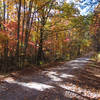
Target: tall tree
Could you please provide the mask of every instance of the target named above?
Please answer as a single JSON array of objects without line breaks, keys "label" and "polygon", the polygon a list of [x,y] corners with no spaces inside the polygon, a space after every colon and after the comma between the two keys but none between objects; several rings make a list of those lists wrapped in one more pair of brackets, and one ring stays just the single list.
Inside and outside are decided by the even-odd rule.
[{"label": "tall tree", "polygon": [[[16,54],[18,62],[19,64],[19,47],[20,39],[19,41],[20,33],[20,27],[21,15],[21,0],[19,0],[18,15],[18,21],[17,34],[17,45]],[[19,68],[19,65],[18,66]]]}]

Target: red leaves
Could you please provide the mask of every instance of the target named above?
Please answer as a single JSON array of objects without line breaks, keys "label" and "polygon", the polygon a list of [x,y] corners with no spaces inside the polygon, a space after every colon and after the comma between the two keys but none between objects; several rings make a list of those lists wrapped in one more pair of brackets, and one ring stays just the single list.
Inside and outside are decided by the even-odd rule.
[{"label": "red leaves", "polygon": [[69,42],[70,40],[71,39],[67,38],[63,41],[65,42]]},{"label": "red leaves", "polygon": [[32,42],[28,42],[29,45],[35,46],[36,45]]}]

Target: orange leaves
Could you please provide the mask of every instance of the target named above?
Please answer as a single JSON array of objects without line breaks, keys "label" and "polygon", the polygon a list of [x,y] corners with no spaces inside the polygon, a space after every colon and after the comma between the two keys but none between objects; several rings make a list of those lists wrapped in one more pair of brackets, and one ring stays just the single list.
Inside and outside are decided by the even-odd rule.
[{"label": "orange leaves", "polygon": [[17,23],[12,21],[11,22],[3,24],[5,27],[6,29],[7,27],[8,31],[12,31],[11,32],[16,30],[17,28]]},{"label": "orange leaves", "polygon": [[31,0],[39,7],[43,5],[50,0]]},{"label": "orange leaves", "polygon": [[7,40],[9,39],[8,36],[8,32],[4,31],[0,31],[0,43],[2,43]]}]

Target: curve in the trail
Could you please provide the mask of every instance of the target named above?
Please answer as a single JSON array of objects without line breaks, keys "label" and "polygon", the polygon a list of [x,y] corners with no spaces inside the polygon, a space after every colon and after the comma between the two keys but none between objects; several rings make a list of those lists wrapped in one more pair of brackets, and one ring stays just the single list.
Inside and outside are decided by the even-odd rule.
[{"label": "curve in the trail", "polygon": [[[84,89],[80,87],[76,88],[78,87],[74,84],[69,82],[68,80],[73,79],[73,81],[76,77],[74,73],[77,70],[84,68],[85,65],[90,62],[89,58],[85,58],[85,57],[83,58],[79,58],[75,60],[70,60],[72,61],[67,62],[61,66],[58,66],[54,68],[51,68],[45,71],[43,71],[39,73],[35,73],[31,75],[27,76],[21,76],[17,79],[16,79],[13,77],[9,77],[5,78],[3,82],[0,85],[0,100],[70,100],[75,97],[79,98],[81,100],[88,100],[91,95],[94,99],[95,98],[100,96],[100,94],[97,93],[97,94],[88,90]],[[76,91],[77,89],[77,93]],[[86,93],[87,91],[87,95]]]}]

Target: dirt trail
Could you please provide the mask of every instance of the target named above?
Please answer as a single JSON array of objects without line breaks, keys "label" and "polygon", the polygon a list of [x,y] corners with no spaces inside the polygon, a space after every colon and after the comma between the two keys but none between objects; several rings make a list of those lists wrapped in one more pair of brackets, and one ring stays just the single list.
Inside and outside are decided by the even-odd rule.
[{"label": "dirt trail", "polygon": [[[88,63],[92,63],[91,62],[88,58],[83,57],[85,58],[78,58],[78,59],[67,62],[64,64],[60,66],[54,67],[56,68],[51,68],[47,70],[41,72],[35,73],[31,73],[28,75],[21,75],[18,77],[8,77],[3,80],[0,85],[0,100],[89,100],[94,99],[92,100],[97,100],[97,98],[100,98],[100,77],[96,77],[93,73],[88,70],[85,69],[85,67]],[[24,74],[23,72],[22,74]]]}]

